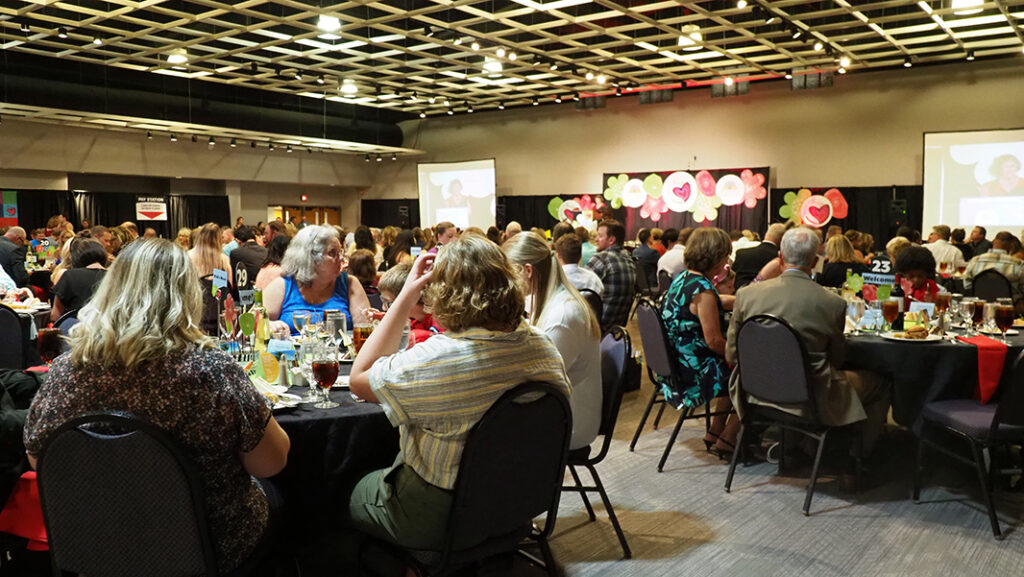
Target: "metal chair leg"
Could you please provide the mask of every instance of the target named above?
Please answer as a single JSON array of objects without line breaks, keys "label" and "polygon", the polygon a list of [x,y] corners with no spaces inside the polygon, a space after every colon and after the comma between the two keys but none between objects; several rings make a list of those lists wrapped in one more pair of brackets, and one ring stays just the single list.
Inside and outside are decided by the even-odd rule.
[{"label": "metal chair leg", "polygon": [[728,493],[731,491],[731,487],[740,451],[744,444],[743,444],[745,429],[745,425],[741,422],[737,438],[736,448],[733,452],[725,484],[725,492]]},{"label": "metal chair leg", "polygon": [[630,452],[634,451],[635,446],[637,442],[659,392],[657,384],[654,384],[654,391],[645,409],[642,417],[639,423],[629,447]]},{"label": "metal chair leg", "polygon": [[925,444],[924,438],[927,428],[927,423],[923,423],[917,442],[913,476],[912,498],[915,504],[919,504],[922,484],[922,473],[923,459]]},{"label": "metal chair leg", "polygon": [[995,509],[993,490],[989,469],[994,468],[990,465],[986,466],[989,462],[990,454],[988,448],[979,449],[978,444],[972,441],[971,448],[982,491],[982,495],[987,507],[987,511],[994,536],[998,541],[1003,539]]},{"label": "metal chair leg", "polygon": [[655,419],[653,423],[653,429],[657,431],[658,425],[659,427],[660,420],[664,412],[667,403],[664,401],[662,401],[659,409]]},{"label": "metal chair leg", "polygon": [[587,511],[590,521],[595,521],[596,517],[585,491],[583,490],[583,486],[576,470],[573,465],[569,465],[568,468],[573,478],[577,488],[580,489],[579,493]]},{"label": "metal chair leg", "polygon": [[632,556],[628,544],[602,482],[596,470],[593,465],[585,465],[591,474],[609,517],[611,523],[623,550],[625,559],[630,559]]},{"label": "metal chair leg", "polygon": [[812,497],[815,488],[819,470],[820,463],[827,437],[828,431],[823,431],[820,439],[817,439],[818,443],[814,463],[812,468],[810,481],[806,493],[803,510],[804,515],[808,517]]},{"label": "metal chair leg", "polygon": [[693,408],[685,408],[680,410],[680,415],[666,446],[657,468],[658,472],[662,472],[664,465],[667,460],[669,454],[684,421],[693,410]]}]

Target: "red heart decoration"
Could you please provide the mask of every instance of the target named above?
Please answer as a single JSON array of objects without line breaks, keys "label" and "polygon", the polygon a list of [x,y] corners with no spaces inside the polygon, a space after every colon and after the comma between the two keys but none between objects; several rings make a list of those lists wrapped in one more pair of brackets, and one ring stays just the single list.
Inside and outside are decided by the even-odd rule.
[{"label": "red heart decoration", "polygon": [[823,223],[827,221],[829,217],[830,212],[829,206],[825,205],[819,206],[813,206],[808,209],[808,211],[813,218],[819,223]]},{"label": "red heart decoration", "polygon": [[564,210],[563,213],[566,218],[571,221],[575,220],[576,218],[580,213],[581,212],[577,212],[570,210]]},{"label": "red heart decoration", "polygon": [[689,199],[691,192],[689,183],[684,183],[682,187],[673,188],[673,192],[685,202]]},{"label": "red heart decoration", "polygon": [[8,214],[13,217],[16,213],[16,208],[15,208],[11,207],[13,208],[8,208],[7,211]]}]

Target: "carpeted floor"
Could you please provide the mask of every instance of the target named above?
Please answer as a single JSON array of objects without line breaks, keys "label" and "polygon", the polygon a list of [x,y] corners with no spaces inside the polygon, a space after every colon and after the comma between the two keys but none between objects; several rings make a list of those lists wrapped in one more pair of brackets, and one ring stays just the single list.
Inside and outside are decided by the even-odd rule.
[{"label": "carpeted floor", "polygon": [[[776,466],[765,463],[738,467],[731,495],[723,490],[728,463],[704,451],[702,420],[684,426],[662,474],[655,470],[678,413],[669,409],[657,431],[652,429],[653,414],[633,454],[627,448],[652,389],[645,375],[642,389],[625,397],[609,455],[598,468],[634,554],[632,560],[622,560],[622,551],[597,495],[593,496],[598,521],[590,522],[578,496],[564,493],[552,545],[556,557],[568,576],[784,576],[1024,575],[1024,529],[1021,525],[1024,492],[1001,492],[997,504],[1006,537],[1002,542],[993,539],[973,471],[934,453],[921,502],[915,505],[910,498],[910,477],[915,442],[908,432],[893,427],[872,462],[872,488],[855,494],[841,492],[835,476],[822,477],[807,518],[801,510],[808,474],[779,477]],[[637,328],[632,322],[633,346],[640,347]]]}]

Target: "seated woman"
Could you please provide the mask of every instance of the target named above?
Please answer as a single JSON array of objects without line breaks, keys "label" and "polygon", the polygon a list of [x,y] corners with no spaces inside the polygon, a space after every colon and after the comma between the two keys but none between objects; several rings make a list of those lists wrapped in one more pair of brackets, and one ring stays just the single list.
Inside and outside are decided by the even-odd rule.
[{"label": "seated woman", "polygon": [[534,233],[522,233],[505,242],[502,248],[511,262],[520,266],[526,288],[528,317],[532,325],[552,340],[562,357],[572,389],[570,400],[573,419],[573,431],[569,449],[577,449],[590,445],[597,435],[601,420],[603,391],[602,387],[600,346],[601,330],[592,308],[566,278],[561,266],[545,239]]},{"label": "seated woman", "polygon": [[[730,370],[724,358],[726,345],[725,328],[722,318],[724,307],[712,280],[726,272],[732,249],[730,237],[725,231],[717,228],[699,228],[688,239],[684,256],[686,270],[676,276],[665,295],[661,314],[669,345],[675,347],[681,378],[679,382],[689,384],[681,390],[676,382],[660,381],[667,402],[678,409],[697,406],[723,395],[717,410],[724,411],[732,407],[727,395]],[[720,453],[732,453],[738,428],[738,419],[721,415],[714,417],[705,437],[705,444],[710,448],[713,443]]]},{"label": "seated woman", "polygon": [[[846,270],[852,270],[852,274],[862,274],[868,270],[861,257],[858,257],[851,242],[846,236],[836,235],[827,241],[825,247],[825,261],[822,271],[816,278],[817,282],[822,286],[838,288],[842,286],[846,279]],[[861,238],[858,232],[857,239]]]},{"label": "seated woman", "polygon": [[[364,400],[381,404],[388,419],[399,429],[401,451],[392,467],[372,472],[359,481],[349,501],[351,522],[357,529],[408,548],[438,550],[442,545],[450,512],[461,456],[470,430],[502,394],[522,383],[533,381],[551,383],[569,396],[570,389],[559,353],[550,340],[533,329],[523,318],[524,297],[516,274],[500,248],[482,236],[465,235],[447,245],[439,255],[425,254],[417,259],[404,286],[354,361],[350,380],[352,392]],[[404,326],[422,295],[440,322],[450,330],[403,352],[398,350]]]},{"label": "seated woman", "polygon": [[271,282],[264,291],[264,303],[271,321],[276,321],[271,328],[276,333],[282,331],[286,324],[291,334],[299,334],[293,323],[293,314],[300,310],[323,311],[332,309],[341,310],[346,318],[347,326],[352,326],[353,316],[361,322],[364,318],[364,311],[369,310],[369,302],[358,280],[342,272],[343,251],[337,231],[328,226],[310,225],[300,230],[291,241],[281,263],[282,277]]},{"label": "seated woman", "polygon": [[195,235],[195,241],[188,254],[196,269],[200,278],[212,275],[214,270],[218,269],[226,271],[229,285],[233,283],[232,269],[229,258],[222,250],[220,227],[214,223],[207,223],[200,227]]},{"label": "seated woman", "polygon": [[914,300],[924,302],[934,302],[934,297],[939,291],[939,287],[934,278],[936,265],[933,253],[924,247],[918,246],[909,246],[898,253],[895,263],[895,273],[902,275],[905,294],[904,310],[909,310],[910,303]]},{"label": "seated woman", "polygon": [[411,263],[414,259],[411,255],[412,247],[416,245],[413,231],[409,230],[402,230],[396,234],[393,244],[385,253],[385,263],[387,268],[391,268],[396,265],[405,262]]},{"label": "seated woman", "polygon": [[79,313],[80,324],[71,332],[71,351],[57,357],[30,408],[23,440],[32,466],[53,432],[70,418],[94,411],[126,411],[144,419],[167,431],[191,452],[206,486],[205,503],[221,573],[229,572],[252,553],[268,526],[269,508],[267,496],[256,479],[274,476],[284,467],[291,442],[273,417],[266,400],[257,392],[238,364],[198,330],[202,301],[198,276],[185,251],[164,239],[134,241],[121,252],[92,299]]},{"label": "seated woman", "polygon": [[377,292],[377,272],[373,252],[363,249],[357,249],[350,254],[348,265],[348,272],[359,281],[366,293]]},{"label": "seated woman", "polygon": [[54,298],[51,314],[51,321],[56,322],[65,312],[81,309],[91,298],[106,272],[107,253],[101,243],[92,238],[76,237],[70,241],[70,256],[71,268],[66,270],[53,290]]},{"label": "seated woman", "polygon": [[280,234],[274,236],[267,248],[267,255],[263,263],[254,283],[254,288],[265,290],[267,286],[273,281],[281,277],[281,262],[292,238],[284,234]]}]

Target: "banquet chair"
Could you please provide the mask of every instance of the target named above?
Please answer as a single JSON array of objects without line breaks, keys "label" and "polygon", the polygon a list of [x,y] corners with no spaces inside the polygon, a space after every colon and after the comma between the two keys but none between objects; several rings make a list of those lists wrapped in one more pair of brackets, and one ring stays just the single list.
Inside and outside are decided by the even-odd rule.
[{"label": "banquet chair", "polygon": [[[603,438],[597,455],[591,456],[592,445],[570,451],[568,457],[568,468],[575,482],[575,486],[563,486],[562,491],[579,492],[591,521],[597,519],[586,493],[598,491],[624,553],[624,558],[631,559],[631,552],[606,491],[595,467],[604,459],[607,454],[613,435],[625,387],[627,363],[632,353],[631,341],[627,332],[620,326],[613,326],[601,341],[601,363],[603,398],[601,423],[598,432]],[[584,467],[589,471],[594,481],[594,486],[583,486],[575,467]]]},{"label": "banquet chair", "polygon": [[20,370],[25,368],[24,348],[26,338],[18,314],[11,308],[5,305],[0,305],[0,368],[16,369]]},{"label": "banquet chair", "polygon": [[378,310],[383,310],[383,301],[380,292],[374,287],[369,287],[364,290],[371,308]]},{"label": "banquet chair", "polygon": [[[655,430],[667,403],[655,377],[660,377],[665,380],[681,381],[676,365],[674,350],[670,349],[662,320],[655,305],[646,300],[638,308],[638,321],[644,354],[650,380],[654,386],[654,390],[638,425],[629,449],[633,450],[654,404],[660,404],[659,412],[654,421]],[[709,399],[703,398],[705,410],[702,415],[696,415],[696,407],[685,407],[679,411],[679,416],[658,465],[658,473],[662,471],[684,421],[703,417],[705,421],[705,432],[709,429],[712,416],[728,414],[732,411],[711,411]]]},{"label": "banquet chair", "polygon": [[[924,448],[929,447],[962,463],[975,467],[994,536],[998,541],[1003,539],[994,503],[997,475],[1022,475],[1021,468],[1000,468],[997,464],[998,451],[992,451],[997,448],[1024,443],[1024,352],[1015,361],[1010,378],[999,391],[998,401],[987,404],[971,399],[958,399],[937,401],[926,404],[922,412],[922,426],[919,437],[913,479],[913,501],[920,504],[921,476]],[[970,447],[970,459],[948,448],[948,444],[934,437],[941,432],[949,433],[965,441]]]},{"label": "banquet chair", "polygon": [[[773,425],[785,429],[779,439],[785,439],[785,430],[795,431],[816,441],[816,452],[803,505],[804,516],[808,515],[827,438],[833,428],[822,423],[817,415],[813,387],[808,374],[809,361],[805,344],[799,334],[784,320],[773,315],[761,314],[748,318],[739,329],[737,339],[739,382],[739,395],[737,399],[743,415],[736,445],[730,464],[724,489],[729,494],[745,433],[752,428]],[[747,397],[752,395],[760,401],[777,405],[791,405],[804,407],[804,416],[797,416],[766,405],[749,403]],[[784,467],[785,446],[780,445],[779,471]],[[860,451],[858,451],[856,472],[860,471]]]},{"label": "banquet chair", "polygon": [[1012,297],[1012,289],[1011,284],[1007,278],[998,271],[994,269],[987,269],[976,275],[973,280],[972,285],[974,296],[989,302],[993,302],[999,298],[1008,298]]},{"label": "banquet chair", "polygon": [[598,320],[601,319],[603,311],[603,304],[601,296],[592,290],[583,288],[585,289],[579,289],[579,291],[594,312]]},{"label": "banquet chair", "polygon": [[658,280],[658,292],[659,296],[663,296],[667,291],[671,285],[673,279],[666,270],[659,271],[657,276]]},{"label": "banquet chair", "polygon": [[[62,337],[69,337],[71,328],[78,324],[78,319],[77,317],[79,310],[75,309],[64,313],[57,321],[54,325],[54,327],[60,330]],[[62,351],[67,352],[70,348],[70,343],[66,340],[62,339]]]},{"label": "banquet chair", "polygon": [[[528,538],[539,546],[544,566],[552,577],[559,575],[547,540],[554,528],[572,428],[571,414],[567,397],[551,385],[543,383],[524,383],[503,394],[469,432],[460,463],[454,490],[454,499],[441,551],[398,549],[384,542],[371,539],[367,545],[392,550],[425,575],[445,575],[494,558],[516,553],[527,554],[518,548]],[[547,513],[543,529],[535,529],[533,522],[534,517]],[[361,557],[366,555],[367,544],[360,549]]]},{"label": "banquet chair", "polygon": [[210,336],[216,336],[219,334],[218,321],[220,303],[213,293],[213,274],[200,277],[200,283],[203,301],[202,313],[200,320],[200,329],[206,334]]},{"label": "banquet chair", "polygon": [[632,318],[636,314],[641,302],[645,299],[653,300],[657,298],[657,287],[651,287],[649,282],[648,267],[634,258],[633,262],[636,273],[635,277],[634,300],[631,313],[628,318]]},{"label": "banquet chair", "polygon": [[[220,575],[205,508],[203,483],[195,463],[182,446],[159,427],[127,413],[97,412],[76,417],[61,425],[48,440],[39,455],[38,480],[41,503],[56,576],[62,571],[98,577],[145,575],[149,577],[175,577],[187,575]],[[255,558],[243,563],[243,567],[252,567]],[[231,575],[245,574],[244,568]]]}]

